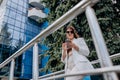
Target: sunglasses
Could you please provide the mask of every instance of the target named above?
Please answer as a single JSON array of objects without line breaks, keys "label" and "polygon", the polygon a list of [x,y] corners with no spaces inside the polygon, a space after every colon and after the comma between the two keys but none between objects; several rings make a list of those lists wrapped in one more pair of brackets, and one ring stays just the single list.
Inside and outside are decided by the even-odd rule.
[{"label": "sunglasses", "polygon": [[69,34],[70,33],[72,33],[73,35],[74,31],[67,31],[65,32]]}]

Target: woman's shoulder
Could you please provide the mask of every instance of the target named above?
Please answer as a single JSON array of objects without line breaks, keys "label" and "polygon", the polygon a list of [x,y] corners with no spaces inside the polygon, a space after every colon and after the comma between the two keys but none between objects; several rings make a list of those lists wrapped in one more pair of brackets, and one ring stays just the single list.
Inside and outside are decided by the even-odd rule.
[{"label": "woman's shoulder", "polygon": [[82,37],[78,38],[75,39],[77,40],[84,40],[84,38]]},{"label": "woman's shoulder", "polygon": [[74,42],[83,42],[84,40],[84,38],[80,37],[82,38],[76,38],[75,37]]}]

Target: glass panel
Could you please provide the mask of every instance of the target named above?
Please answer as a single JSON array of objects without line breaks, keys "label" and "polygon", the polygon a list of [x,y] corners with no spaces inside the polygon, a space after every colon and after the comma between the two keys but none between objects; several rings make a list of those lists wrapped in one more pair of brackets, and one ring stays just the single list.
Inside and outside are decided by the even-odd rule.
[{"label": "glass panel", "polygon": [[24,33],[24,29],[21,29],[21,32]]},{"label": "glass panel", "polygon": [[25,28],[25,24],[23,23],[21,23],[21,29],[24,29]]},{"label": "glass panel", "polygon": [[14,25],[8,24],[7,25],[9,28],[14,29]]},{"label": "glass panel", "polygon": [[22,15],[20,14],[16,14],[16,19],[20,21],[21,21],[22,17]]},{"label": "glass panel", "polygon": [[8,19],[8,23],[10,23],[10,24],[14,25],[15,21],[15,20],[9,17]]},{"label": "glass panel", "polygon": [[23,7],[22,6],[18,6],[18,9],[16,10],[22,11],[23,9]]},{"label": "glass panel", "polygon": [[30,41],[32,38],[31,36],[27,35],[26,38],[26,42]]},{"label": "glass panel", "polygon": [[25,2],[24,1],[23,7],[26,8],[27,8],[27,6]]},{"label": "glass panel", "polygon": [[16,11],[18,10],[15,8],[11,7],[7,8],[11,11],[17,12]]},{"label": "glass panel", "polygon": [[12,1],[8,0],[7,5],[10,6],[11,2]]},{"label": "glass panel", "polygon": [[17,0],[12,0],[12,3],[17,3]]},{"label": "glass panel", "polygon": [[16,12],[15,12],[11,10],[9,14],[9,16],[15,19],[16,15]]},{"label": "glass panel", "polygon": [[17,14],[21,14],[22,16],[22,11],[17,10]]},{"label": "glass panel", "polygon": [[32,27],[34,26],[29,26],[29,29],[28,30],[32,32]]},{"label": "glass panel", "polygon": [[5,15],[7,15],[8,16],[10,11],[8,10],[10,9],[6,9]]},{"label": "glass panel", "polygon": [[17,40],[13,39],[11,44],[12,46],[16,46]]},{"label": "glass panel", "polygon": [[15,26],[20,28],[21,26],[21,22],[16,20],[15,25]]},{"label": "glass panel", "polygon": [[11,5],[11,7],[15,8],[16,10],[17,8],[17,4],[16,4],[12,2]]},{"label": "glass panel", "polygon": [[21,32],[20,34],[20,38],[23,42],[24,40],[24,33]]},{"label": "glass panel", "polygon": [[[4,21],[5,22],[7,22],[8,18],[5,14]],[[2,21],[1,19],[0,23]]]},{"label": "glass panel", "polygon": [[10,38],[12,38],[13,33],[13,29],[9,28],[8,31],[10,34]]},{"label": "glass panel", "polygon": [[14,30],[13,39],[19,40],[19,35],[20,33],[19,32]]},{"label": "glass panel", "polygon": [[16,1],[18,3],[19,0],[13,0]]},{"label": "glass panel", "polygon": [[22,22],[26,23],[25,22],[26,18],[25,16],[22,16]]},{"label": "glass panel", "polygon": [[25,3],[29,1],[27,0],[21,0],[24,1]]},{"label": "glass panel", "polygon": [[14,29],[18,31],[20,31],[20,28],[19,28],[15,26]]},{"label": "glass panel", "polygon": [[23,5],[23,1],[21,0],[19,0],[18,4],[21,5]]},{"label": "glass panel", "polygon": [[24,7],[23,9],[23,12],[26,13],[27,13],[27,11]]},{"label": "glass panel", "polygon": [[33,26],[32,31],[33,29],[34,33],[38,33],[39,32],[39,28],[38,30],[37,26]]}]

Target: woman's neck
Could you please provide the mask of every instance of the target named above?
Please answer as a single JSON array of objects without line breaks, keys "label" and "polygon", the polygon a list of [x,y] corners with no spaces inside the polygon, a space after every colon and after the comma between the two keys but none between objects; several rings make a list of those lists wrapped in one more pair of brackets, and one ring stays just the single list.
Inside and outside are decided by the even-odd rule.
[{"label": "woman's neck", "polygon": [[70,38],[72,39],[68,39],[71,41],[75,38]]}]

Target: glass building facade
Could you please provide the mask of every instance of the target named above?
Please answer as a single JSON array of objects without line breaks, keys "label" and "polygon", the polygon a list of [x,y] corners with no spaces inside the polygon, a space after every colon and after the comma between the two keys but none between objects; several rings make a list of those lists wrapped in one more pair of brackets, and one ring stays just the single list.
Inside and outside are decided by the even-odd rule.
[{"label": "glass building facade", "polygon": [[[0,20],[0,63],[10,56],[11,55],[21,47],[28,42],[39,33],[44,28],[48,26],[48,22],[47,21],[41,24],[29,18],[28,17],[28,10],[30,5],[29,4],[29,0],[5,0],[5,5],[3,9],[1,7],[0,10],[3,13],[0,13],[1,17],[0,15],[1,22]],[[32,48],[31,48],[28,50],[22,55],[16,59],[15,74],[15,76],[23,78],[30,79],[32,75]],[[6,75],[6,73],[5,69],[1,69],[0,71],[1,75]]]}]

